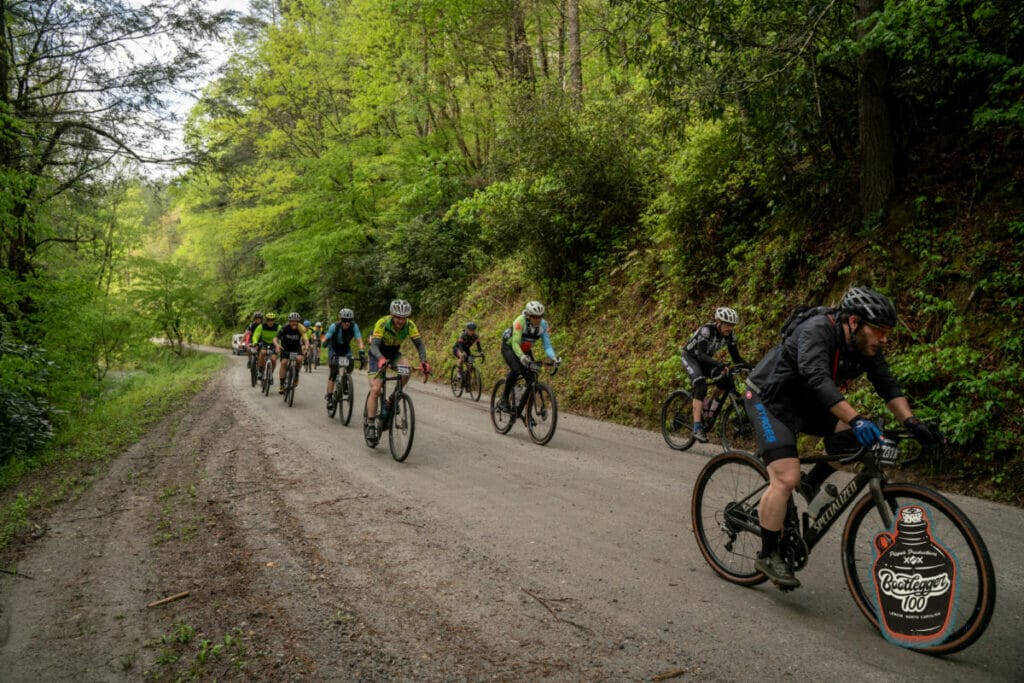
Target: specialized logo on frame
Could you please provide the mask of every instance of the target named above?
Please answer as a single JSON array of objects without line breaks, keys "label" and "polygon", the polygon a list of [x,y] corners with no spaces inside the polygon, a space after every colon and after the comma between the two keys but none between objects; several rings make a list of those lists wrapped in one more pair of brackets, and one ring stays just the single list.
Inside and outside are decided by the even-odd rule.
[{"label": "specialized logo on frame", "polygon": [[920,647],[940,643],[955,626],[954,621],[958,568],[955,556],[932,535],[930,519],[925,508],[918,506],[904,506],[898,511],[893,528],[876,536],[874,540],[875,560],[873,566],[873,580],[881,633],[891,642],[906,647]]}]

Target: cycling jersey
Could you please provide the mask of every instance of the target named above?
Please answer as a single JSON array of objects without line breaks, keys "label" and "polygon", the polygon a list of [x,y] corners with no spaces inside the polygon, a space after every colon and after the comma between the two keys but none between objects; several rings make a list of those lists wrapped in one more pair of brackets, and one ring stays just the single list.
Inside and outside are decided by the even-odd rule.
[{"label": "cycling jersey", "polygon": [[339,355],[348,355],[350,352],[350,344],[353,339],[362,339],[360,329],[357,323],[353,321],[347,330],[338,322],[331,324],[323,341],[328,347],[331,353]]},{"label": "cycling jersey", "polygon": [[471,345],[476,344],[478,352],[482,350],[480,343],[480,339],[479,335],[465,331],[464,330],[453,347],[453,351],[460,350],[467,354],[471,354]]},{"label": "cycling jersey", "polygon": [[257,326],[254,331],[251,340],[253,345],[261,343],[265,345],[270,345],[280,329],[279,325],[275,322],[274,324],[264,323]]},{"label": "cycling jersey", "polygon": [[727,348],[734,364],[742,364],[743,360],[739,353],[735,335],[731,332],[727,335],[722,335],[716,322],[710,322],[697,329],[684,347],[684,351],[695,359],[703,366],[714,366],[720,364],[712,357],[723,348]]},{"label": "cycling jersey", "polygon": [[[372,357],[377,358],[383,357],[392,360],[398,356],[401,344],[406,339],[411,339],[416,347],[421,361],[426,362],[426,348],[415,324],[411,319],[407,319],[405,324],[400,330],[396,330],[393,324],[391,315],[386,315],[378,320],[375,324],[370,343],[370,353]],[[373,365],[371,362],[371,371],[373,371]]]},{"label": "cycling jersey", "polygon": [[530,354],[532,347],[539,339],[542,343],[546,354],[550,359],[555,360],[556,356],[551,343],[548,331],[549,327],[546,319],[542,318],[539,325],[535,326],[531,325],[529,319],[524,313],[515,319],[511,328],[506,329],[502,336],[503,344],[509,345],[517,356]]},{"label": "cycling jersey", "polygon": [[253,334],[256,331],[254,330],[262,324],[254,321],[247,326],[244,334],[243,343],[247,345],[249,344]]},{"label": "cycling jersey", "polygon": [[292,328],[291,325],[285,325],[278,332],[275,338],[277,342],[285,353],[300,353],[303,345],[303,341],[307,336],[308,330],[300,323],[296,328]]}]

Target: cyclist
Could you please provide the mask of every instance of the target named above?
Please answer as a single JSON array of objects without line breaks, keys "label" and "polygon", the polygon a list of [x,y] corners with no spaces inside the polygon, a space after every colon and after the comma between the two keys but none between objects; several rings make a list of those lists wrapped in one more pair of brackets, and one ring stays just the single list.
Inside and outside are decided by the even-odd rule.
[{"label": "cyclist", "polygon": [[[280,329],[274,339],[274,343],[278,353],[281,357],[280,370],[279,376],[281,381],[278,392],[283,394],[285,390],[284,381],[286,375],[288,362],[288,354],[293,353],[298,354],[295,359],[297,371],[301,369],[303,358],[308,346],[308,331],[300,322],[299,313],[291,312],[288,318],[288,324]],[[297,372],[295,379],[294,387],[298,387],[300,374]]]},{"label": "cyclist", "polygon": [[[264,318],[263,323],[254,330],[251,340],[252,346],[259,349],[258,361],[258,379],[262,382],[264,374],[263,370],[267,353],[271,353],[271,375],[276,366],[277,358],[277,350],[273,340],[281,329],[276,321],[276,313],[268,312]],[[271,376],[270,384],[274,383]]]},{"label": "cyclist", "polygon": [[[366,352],[359,325],[355,323],[353,310],[348,308],[341,308],[338,314],[338,322],[331,325],[324,337],[323,346],[327,347],[330,373],[327,383],[327,391],[325,398],[329,407],[333,406],[334,399],[333,395],[335,382],[338,376],[339,369],[336,358],[344,356],[352,359],[351,342],[354,340],[358,341],[360,362],[365,364]],[[349,374],[352,369],[351,364],[346,370]]]},{"label": "cyclist", "polygon": [[853,287],[844,295],[838,311],[810,316],[759,362],[748,378],[744,404],[755,429],[758,454],[768,466],[769,486],[758,504],[763,546],[754,566],[782,588],[801,585],[779,554],[779,543],[789,497],[796,486],[808,500],[834,470],[826,463],[818,463],[802,481],[795,436],[802,433],[824,437],[827,452],[836,453],[876,444],[882,436],[876,424],[860,414],[843,396],[848,382],[865,373],[878,394],[885,400],[888,408],[925,448],[940,444],[941,437],[916,418],[889,368],[882,350],[897,323],[896,309],[887,297],[866,287]]},{"label": "cyclist", "polygon": [[324,338],[324,333],[323,326],[322,322],[318,321],[314,323],[312,335],[312,340],[316,342],[318,348],[319,348]]},{"label": "cyclist", "polygon": [[708,440],[702,422],[702,407],[708,391],[707,377],[717,377],[715,384],[723,394],[733,390],[733,379],[725,372],[727,365],[714,359],[714,355],[724,347],[728,349],[729,354],[735,366],[748,366],[739,353],[737,343],[733,332],[739,321],[739,315],[734,309],[727,307],[718,307],[715,313],[713,321],[699,327],[688,340],[681,355],[683,365],[693,384],[693,397],[692,406],[694,439],[705,444]]},{"label": "cyclist", "polygon": [[[532,347],[538,340],[542,342],[546,356],[557,364],[561,364],[561,359],[556,354],[551,344],[548,323],[543,317],[545,306],[540,301],[530,301],[525,306],[522,314],[513,321],[512,326],[506,329],[502,336],[501,353],[510,370],[507,374],[502,398],[498,407],[505,412],[511,412],[509,397],[518,377],[526,374],[530,363],[534,361]],[[521,402],[517,407],[516,420],[523,417],[523,410],[528,400],[528,395],[524,395]]]},{"label": "cyclist", "polygon": [[[377,423],[378,402],[384,382],[383,377],[376,374],[388,364],[409,367],[399,350],[404,339],[411,339],[418,351],[421,371],[430,374],[431,367],[427,361],[426,347],[415,324],[409,317],[412,311],[411,304],[404,300],[396,299],[391,302],[388,315],[381,318],[376,322],[370,341],[369,361],[370,393],[367,404],[368,423],[366,427],[368,437],[372,439],[378,436],[380,427]],[[403,385],[408,382],[409,376],[402,378]]]},{"label": "cyclist", "polygon": [[482,349],[479,335],[476,332],[477,326],[475,322],[470,321],[465,324],[464,329],[457,340],[452,349],[453,355],[459,360],[459,370],[462,371],[464,363],[471,352],[471,346],[475,343],[478,354],[482,354]]},{"label": "cyclist", "polygon": [[246,328],[243,339],[243,343],[248,351],[248,358],[247,367],[248,369],[253,361],[253,348],[250,344],[255,329],[262,323],[263,319],[262,312],[258,311],[253,313],[253,320]]}]

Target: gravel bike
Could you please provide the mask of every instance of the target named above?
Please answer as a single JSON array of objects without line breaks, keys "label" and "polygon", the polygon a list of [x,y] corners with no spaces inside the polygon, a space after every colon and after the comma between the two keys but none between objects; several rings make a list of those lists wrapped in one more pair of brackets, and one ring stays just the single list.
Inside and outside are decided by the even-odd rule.
[{"label": "gravel bike", "polygon": [[[855,603],[870,623],[880,631],[878,594],[874,581],[875,544],[880,534],[892,530],[897,511],[908,505],[924,507],[930,518],[931,534],[956,557],[955,594],[951,628],[941,642],[911,648],[940,656],[967,648],[983,634],[993,614],[996,595],[995,572],[987,549],[976,527],[955,504],[934,490],[915,484],[889,482],[884,470],[896,465],[900,457],[899,442],[911,436],[906,429],[884,429],[885,441],[871,448],[863,448],[850,455],[801,457],[802,464],[826,460],[847,464],[859,463],[860,471],[814,519],[805,512],[799,515],[792,495],[789,502],[780,545],[780,554],[794,572],[805,567],[811,551],[847,508],[852,507],[842,533],[841,560],[847,584]],[[768,472],[761,461],[747,453],[729,450],[709,460],[696,480],[691,501],[691,518],[697,544],[706,561],[722,578],[736,584],[752,587],[768,579],[753,566],[761,546],[757,504],[768,485]],[[903,467],[921,458],[919,454],[900,463]]]},{"label": "gravel bike", "polygon": [[[395,461],[404,462],[410,453],[415,431],[415,418],[412,400],[404,391],[402,380],[410,375],[411,367],[404,365],[395,366],[389,363],[377,372],[375,376],[381,377],[384,382],[378,404],[378,414],[375,419],[379,421],[379,429],[373,439],[368,429],[370,423],[367,407],[371,392],[367,393],[363,414],[364,438],[368,446],[375,449],[384,431],[388,433],[390,451]],[[387,383],[393,383],[391,394],[387,392]],[[388,369],[393,369],[395,374],[387,374]],[[425,374],[424,383],[430,375]]]},{"label": "gravel bike", "polygon": [[[710,387],[702,409],[702,420],[705,432],[712,435],[717,422],[719,438],[725,450],[735,449],[754,453],[756,442],[753,426],[748,419],[737,383],[732,381],[732,391],[724,392],[716,386]],[[670,448],[681,451],[689,448],[696,442],[693,432],[692,394],[683,388],[670,393],[663,403],[661,410],[661,429],[663,437]],[[724,368],[723,373],[709,378],[709,383],[714,383],[724,376],[734,379],[747,375],[748,369],[741,366],[737,368]]]},{"label": "gravel bike", "polygon": [[272,352],[270,348],[266,348],[264,353],[263,376],[261,383],[261,390],[264,396],[268,396],[270,391],[270,387],[273,383],[273,376],[274,366],[272,358]]},{"label": "gravel bike", "polygon": [[299,352],[291,352],[287,354],[286,362],[288,366],[286,371],[286,375],[283,381],[284,385],[283,399],[290,408],[293,404],[295,387],[298,382],[297,358],[301,355]]},{"label": "gravel bike", "polygon": [[526,372],[518,377],[509,398],[509,410],[502,410],[500,406],[506,381],[504,378],[497,381],[491,392],[490,411],[492,424],[497,433],[508,434],[521,410],[525,411],[524,422],[527,427],[531,440],[540,445],[546,445],[554,435],[557,424],[558,410],[556,397],[551,389],[545,384],[539,381],[539,370],[545,366],[551,366],[550,376],[554,376],[558,372],[559,365],[548,359],[541,362],[530,362],[526,368]]},{"label": "gravel bike", "polygon": [[479,401],[482,393],[482,380],[480,372],[473,361],[478,358],[484,360],[484,353],[477,354],[468,353],[461,369],[458,360],[452,368],[450,375],[450,384],[453,395],[458,398],[465,392],[475,401]]},{"label": "gravel bike", "polygon": [[351,375],[352,358],[342,355],[336,355],[329,360],[332,367],[337,366],[338,371],[334,385],[332,400],[327,407],[328,416],[332,418],[337,414],[342,424],[347,426],[350,422],[354,400],[354,382]]}]

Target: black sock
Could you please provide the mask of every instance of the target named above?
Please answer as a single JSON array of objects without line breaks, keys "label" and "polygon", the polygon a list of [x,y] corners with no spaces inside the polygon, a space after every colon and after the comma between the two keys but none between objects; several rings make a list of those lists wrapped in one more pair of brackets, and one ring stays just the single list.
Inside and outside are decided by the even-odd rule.
[{"label": "black sock", "polygon": [[759,557],[767,557],[778,550],[781,536],[781,530],[768,530],[761,526],[762,550]]},{"label": "black sock", "polygon": [[811,469],[806,476],[806,481],[813,487],[817,488],[827,480],[836,470],[827,462],[818,462]]}]

